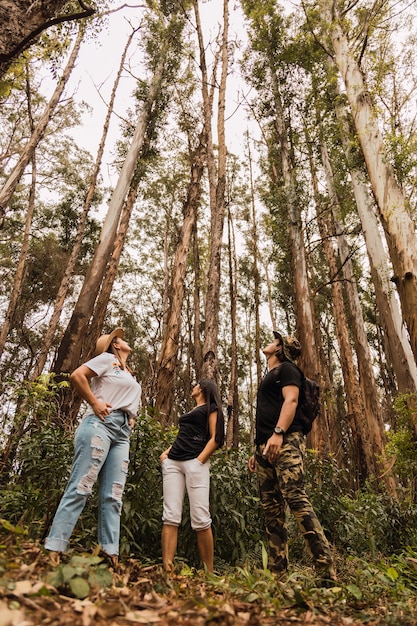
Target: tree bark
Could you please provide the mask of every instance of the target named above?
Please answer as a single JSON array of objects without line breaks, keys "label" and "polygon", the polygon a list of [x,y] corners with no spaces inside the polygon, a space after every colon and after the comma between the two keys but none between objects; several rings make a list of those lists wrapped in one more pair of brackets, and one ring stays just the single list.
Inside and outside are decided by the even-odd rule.
[{"label": "tree bark", "polygon": [[226,446],[228,449],[232,447],[237,448],[239,443],[239,412],[238,389],[237,358],[237,275],[237,266],[236,247],[232,216],[228,210],[228,251],[229,273],[230,313],[231,344],[230,351],[230,373],[229,390],[227,402],[227,413]]},{"label": "tree bark", "polygon": [[[255,336],[255,355],[257,378],[258,387],[262,379],[262,373],[260,335],[260,284],[259,261],[257,222],[255,199],[255,190],[253,178],[253,166],[249,138],[247,134],[248,161],[249,169],[249,176],[251,200],[251,224],[253,247],[253,267],[254,295]],[[275,328],[275,320],[272,319],[272,328]]]},{"label": "tree bark", "polygon": [[[382,412],[372,365],[372,360],[364,323],[362,310],[355,276],[348,246],[339,222],[341,211],[334,187],[333,176],[327,150],[326,144],[322,141],[321,150],[333,219],[336,231],[342,272],[350,315],[351,327],[358,364],[360,396],[361,403],[357,406],[356,411],[361,410],[360,415],[355,414],[356,422],[361,424],[363,448],[365,452],[364,458],[369,472],[377,477],[383,475],[384,481],[394,496],[396,492],[395,482],[390,474],[385,471],[383,459],[386,439],[382,417]],[[354,393],[354,389],[347,389],[347,394]],[[356,400],[359,404],[359,396]]]},{"label": "tree bark", "polygon": [[383,137],[378,125],[378,119],[365,83],[363,74],[349,47],[348,38],[341,25],[342,19],[337,12],[337,4],[326,1],[322,5],[323,14],[330,25],[330,36],[335,56],[334,60],[343,79],[355,126],[365,160],[372,188],[378,207],[381,221],[384,228],[394,272],[393,281],[397,288],[401,304],[403,318],[406,324],[410,338],[410,343],[415,359],[417,359],[417,243],[415,226],[409,213],[403,193],[397,182],[392,168],[385,158]]},{"label": "tree bark", "polygon": [[67,0],[41,0],[37,2],[28,2],[28,0],[0,0],[0,76],[3,76],[14,59],[36,41],[44,30],[55,24],[86,18],[94,14],[96,10],[86,5],[85,1],[79,1],[80,11],[70,14],[59,16],[60,10],[71,3]]},{"label": "tree bark", "polygon": [[181,314],[184,298],[184,284],[187,267],[187,263],[191,240],[197,217],[197,211],[201,195],[201,183],[204,169],[206,150],[203,140],[204,130],[192,159],[190,181],[186,199],[183,210],[184,217],[178,244],[175,255],[168,294],[169,303],[166,323],[163,334],[161,347],[157,362],[157,378],[156,385],[157,393],[155,405],[161,422],[164,426],[170,424],[173,400],[174,382],[177,365],[178,350],[181,327]]},{"label": "tree bark", "polygon": [[[36,155],[34,150],[31,159],[32,166],[31,179],[31,183],[23,237],[22,245],[17,266],[12,289],[4,321],[0,335],[0,358],[2,356],[9,332],[13,324],[13,319],[19,299],[21,293],[30,241],[30,236],[32,220],[35,207],[35,201],[36,179],[37,174],[36,169]],[[32,114],[31,97],[28,66],[26,66],[26,86],[28,109],[28,115],[30,122],[30,129],[32,135],[34,130],[34,122]]]},{"label": "tree bark", "polygon": [[370,265],[371,275],[375,290],[378,314],[384,335],[384,342],[387,359],[394,372],[398,390],[402,393],[415,393],[417,389],[417,368],[401,315],[400,309],[393,285],[390,280],[391,272],[385,251],[386,247],[380,230],[378,218],[375,211],[375,204],[368,190],[368,186],[363,173],[350,165],[355,159],[352,153],[352,147],[355,143],[348,125],[343,108],[339,103],[336,108],[341,140],[349,168],[354,195],[365,241]]},{"label": "tree bark", "polygon": [[[297,330],[297,335],[302,347],[302,352],[299,361],[299,365],[307,377],[317,380],[322,386],[320,362],[317,356],[319,351],[317,346],[314,319],[314,314],[308,278],[305,248],[300,208],[295,195],[295,176],[290,158],[288,142],[288,136],[279,86],[274,66],[275,61],[270,56],[269,63],[275,111],[274,123],[281,162],[281,169],[283,181],[283,193],[288,213],[288,233],[291,251],[291,260],[294,279],[295,302]],[[323,436],[317,419],[309,435],[310,446],[317,449],[323,449]],[[274,181],[279,184],[278,180]]]},{"label": "tree bark", "polygon": [[[320,210],[317,213],[317,219],[329,274],[332,296],[336,334],[340,351],[340,358],[344,383],[347,412],[347,419],[352,437],[351,453],[354,458],[359,484],[363,486],[367,478],[376,473],[375,460],[368,430],[368,423],[363,396],[363,391],[359,383],[359,378],[349,337],[348,324],[343,297],[341,280],[343,276],[337,265],[334,248],[331,241],[332,225],[333,221]],[[335,201],[332,180],[329,176],[329,166],[326,146],[321,142],[322,161],[325,172],[328,190],[331,200]],[[359,324],[360,320],[351,319],[351,325]],[[318,184],[315,183],[315,194],[318,199]]]},{"label": "tree bark", "polygon": [[[218,355],[217,357],[218,339],[220,288],[222,239],[224,223],[225,205],[226,173],[225,115],[225,101],[228,66],[228,0],[223,1],[223,30],[221,46],[221,75],[218,96],[217,123],[218,147],[217,170],[217,180],[215,185],[213,179],[214,160],[209,145],[207,156],[209,162],[210,206],[211,212],[209,265],[207,277],[207,289],[205,297],[205,335],[203,347],[203,377],[217,379]],[[209,115],[212,107],[205,96],[204,100],[205,122],[207,129],[210,128]]]}]

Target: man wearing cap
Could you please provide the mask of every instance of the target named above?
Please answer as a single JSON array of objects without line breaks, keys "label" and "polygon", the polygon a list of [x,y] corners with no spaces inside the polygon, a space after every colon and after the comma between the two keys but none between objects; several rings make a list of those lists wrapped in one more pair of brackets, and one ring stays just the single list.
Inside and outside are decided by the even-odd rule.
[{"label": "man wearing cap", "polygon": [[300,342],[293,336],[284,337],[274,330],[274,341],[264,348],[263,352],[267,360],[268,370],[260,384],[257,395],[255,453],[249,460],[249,471],[257,472],[261,499],[264,511],[269,546],[270,570],[280,576],[284,576],[288,568],[288,536],[285,511],[287,505],[295,517],[308,549],[313,558],[316,569],[323,582],[336,579],[330,547],[323,530],[305,491],[303,461],[305,449],[305,436],[303,432],[298,405],[299,393],[302,384],[303,374],[295,363],[301,352]]},{"label": "man wearing cap", "polygon": [[74,442],[74,458],[70,478],[57,510],[48,536],[45,542],[45,548],[50,551],[51,562],[56,565],[60,559],[60,553],[65,552],[69,539],[94,485],[98,481],[99,508],[98,531],[98,541],[105,555],[114,567],[118,564],[121,507],[129,460],[130,436],[140,401],[141,387],[132,374],[126,362],[132,349],[123,338],[123,329],[117,328],[110,333],[102,335],[97,341],[94,357],[76,369],[71,375],[71,381],[79,395],[88,403],[83,418],[76,432]]}]

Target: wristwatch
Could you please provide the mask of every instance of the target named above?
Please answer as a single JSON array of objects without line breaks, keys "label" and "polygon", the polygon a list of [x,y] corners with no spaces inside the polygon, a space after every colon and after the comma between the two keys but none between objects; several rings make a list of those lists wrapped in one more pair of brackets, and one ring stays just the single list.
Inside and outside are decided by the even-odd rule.
[{"label": "wristwatch", "polygon": [[285,435],[285,430],[282,428],[278,426],[277,425],[274,429],[274,433],[280,435]]}]

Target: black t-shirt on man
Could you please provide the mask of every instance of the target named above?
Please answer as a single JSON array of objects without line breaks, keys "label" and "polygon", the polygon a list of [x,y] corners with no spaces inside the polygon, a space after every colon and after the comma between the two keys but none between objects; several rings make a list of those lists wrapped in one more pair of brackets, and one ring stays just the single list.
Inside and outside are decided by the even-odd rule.
[{"label": "black t-shirt on man", "polygon": [[[272,369],[265,375],[260,384],[257,395],[256,418],[256,430],[255,445],[265,444],[272,434],[277,423],[284,400],[282,392],[282,388],[289,385],[296,385],[300,390],[302,382],[302,374],[298,367],[289,361],[285,361],[278,366]],[[294,419],[287,432],[302,431],[302,427],[299,418],[300,409],[297,407],[296,413]]]}]

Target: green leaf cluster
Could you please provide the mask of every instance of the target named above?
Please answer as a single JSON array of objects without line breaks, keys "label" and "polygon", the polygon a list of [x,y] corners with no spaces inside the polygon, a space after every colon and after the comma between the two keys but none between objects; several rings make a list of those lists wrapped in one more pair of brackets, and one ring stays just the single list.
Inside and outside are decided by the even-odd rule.
[{"label": "green leaf cluster", "polygon": [[103,561],[103,557],[86,555],[87,556],[73,556],[68,563],[58,565],[55,570],[48,574],[46,581],[64,593],[69,594],[81,599],[85,598],[94,590],[98,590],[110,586],[113,580],[113,576]]}]

